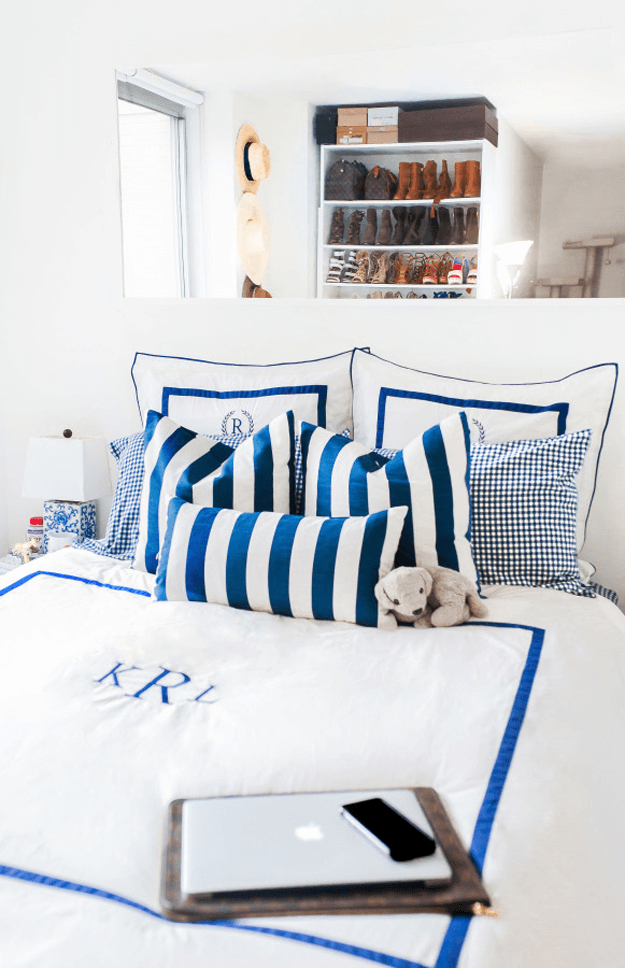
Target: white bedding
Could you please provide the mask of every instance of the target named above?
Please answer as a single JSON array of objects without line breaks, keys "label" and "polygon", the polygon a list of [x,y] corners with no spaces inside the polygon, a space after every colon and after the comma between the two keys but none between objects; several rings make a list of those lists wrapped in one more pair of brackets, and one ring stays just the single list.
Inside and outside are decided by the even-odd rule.
[{"label": "white bedding", "polygon": [[[489,621],[453,629],[386,631],[239,611],[209,604],[152,602],[153,578],[113,560],[68,548],[0,579],[1,721],[0,777],[0,965],[75,968],[166,966],[226,968],[323,968],[366,961],[403,968],[571,968],[623,964],[619,926],[625,846],[621,833],[625,806],[625,759],[621,753],[625,708],[625,620],[614,604],[550,591],[503,587],[488,589]],[[466,846],[471,846],[500,919],[422,915],[262,919],[215,925],[179,925],[160,918],[158,902],[162,836],[167,804],[176,797],[419,786],[438,789]]]}]

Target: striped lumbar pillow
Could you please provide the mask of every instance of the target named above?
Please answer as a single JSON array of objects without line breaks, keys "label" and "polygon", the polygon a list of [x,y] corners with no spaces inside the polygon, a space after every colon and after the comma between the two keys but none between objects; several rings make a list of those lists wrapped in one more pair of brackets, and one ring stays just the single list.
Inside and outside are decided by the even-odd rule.
[{"label": "striped lumbar pillow", "polygon": [[141,499],[138,542],[133,567],[152,573],[156,572],[160,541],[165,532],[169,499],[174,495],[188,501],[223,508],[232,508],[243,511],[275,511],[289,513],[294,506],[294,414],[290,411],[277,417],[235,449],[182,427],[166,416],[149,411],[144,432],[145,451],[144,455],[145,473]]},{"label": "striped lumbar pillow", "polygon": [[465,413],[456,413],[420,435],[392,458],[385,457],[360,444],[303,422],[301,432],[304,475],[305,514],[334,516],[364,515],[393,506],[407,506],[408,510],[396,561],[397,565],[443,566],[459,571],[476,582],[477,574],[471,553],[470,536],[471,517],[468,481],[469,457],[469,433]]},{"label": "striped lumbar pillow", "polygon": [[374,592],[375,584],[392,569],[406,510],[400,507],[366,516],[342,518],[306,517],[269,512],[247,513],[197,506],[174,497],[169,503],[167,529],[159,557],[154,597],[158,600],[203,601],[301,618],[327,619],[383,628],[393,627],[381,613]]}]

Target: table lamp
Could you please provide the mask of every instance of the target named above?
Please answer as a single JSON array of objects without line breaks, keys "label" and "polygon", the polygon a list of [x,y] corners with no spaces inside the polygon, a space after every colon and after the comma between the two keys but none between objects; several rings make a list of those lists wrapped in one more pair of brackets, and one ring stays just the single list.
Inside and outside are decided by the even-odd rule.
[{"label": "table lamp", "polygon": [[111,491],[111,483],[105,441],[101,438],[83,438],[73,436],[72,430],[65,430],[62,435],[29,438],[22,496],[44,499],[44,553],[76,541],[97,537],[97,529],[95,500]]},{"label": "table lamp", "polygon": [[525,259],[530,248],[533,244],[533,240],[526,240],[499,244],[493,247],[493,251],[498,258],[497,269],[499,279],[507,299],[512,298],[514,286],[518,280]]}]

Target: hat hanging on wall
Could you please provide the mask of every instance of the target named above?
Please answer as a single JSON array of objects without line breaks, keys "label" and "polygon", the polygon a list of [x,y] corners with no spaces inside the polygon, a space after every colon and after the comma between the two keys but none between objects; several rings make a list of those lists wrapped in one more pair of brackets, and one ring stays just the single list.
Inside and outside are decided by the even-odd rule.
[{"label": "hat hanging on wall", "polygon": [[249,276],[246,276],[242,288],[242,298],[272,298],[271,294],[260,286],[253,283]]},{"label": "hat hanging on wall", "polygon": [[257,198],[254,194],[247,192],[241,196],[237,211],[237,224],[236,229],[238,254],[246,274],[255,285],[260,286],[269,259],[270,249],[270,234],[267,219]]},{"label": "hat hanging on wall", "polygon": [[256,193],[260,187],[261,181],[268,177],[271,169],[270,160],[270,153],[268,147],[262,143],[254,128],[250,124],[246,124],[241,127],[238,134],[235,151],[235,159],[238,178],[243,192]]}]

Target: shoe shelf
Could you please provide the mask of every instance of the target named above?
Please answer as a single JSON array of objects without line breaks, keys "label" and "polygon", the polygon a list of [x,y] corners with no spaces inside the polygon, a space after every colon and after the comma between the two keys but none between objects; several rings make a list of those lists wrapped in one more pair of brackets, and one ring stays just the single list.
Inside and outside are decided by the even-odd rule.
[{"label": "shoe shelf", "polygon": [[[398,200],[391,199],[385,200],[369,200],[365,199],[351,200],[329,200],[323,199],[322,201],[324,206],[330,206],[333,208],[342,208],[347,207],[364,209],[369,208],[393,208],[397,206],[413,207],[418,206],[426,207],[432,205],[432,199]],[[481,201],[480,197],[466,197],[454,198],[450,197],[441,200],[438,204],[450,206],[461,205],[478,205]]]},{"label": "shoe shelf", "polygon": [[466,243],[452,245],[450,244],[430,244],[416,245],[412,244],[402,245],[381,244],[367,245],[356,243],[348,244],[344,242],[336,244],[330,244],[326,243],[321,247],[325,250],[359,250],[363,249],[374,252],[387,251],[412,251],[419,252],[424,251],[443,252],[462,252],[466,250],[478,250],[478,244]]},{"label": "shoe shelf", "polygon": [[[481,295],[479,266],[486,257],[483,242],[483,211],[492,209],[492,202],[483,209],[492,181],[492,147],[481,140],[469,141],[346,145],[321,145],[320,153],[319,202],[317,240],[317,298],[343,298],[360,292],[369,294],[373,290],[428,293],[438,291],[472,298]],[[472,284],[420,284],[327,282],[331,261],[335,252],[339,258],[360,250],[395,253],[409,252],[437,256],[447,253],[461,261],[464,254],[470,266],[478,268],[477,281]],[[325,199],[326,176],[333,164],[342,160],[362,163],[369,172],[375,167],[390,169],[398,180],[397,193],[405,197],[382,199]],[[454,244],[431,241],[437,230],[436,221],[426,222],[430,214],[420,212],[433,207],[439,233],[454,236]],[[434,190],[445,195],[434,207],[432,198],[405,198],[409,190],[413,195],[422,190],[430,194]],[[346,241],[350,227],[364,240],[369,221],[374,222],[367,241]],[[383,241],[373,241],[383,225]],[[453,197],[451,192],[462,189],[460,197]],[[402,243],[404,233],[409,233],[410,241]],[[471,241],[462,241],[467,232]],[[371,210],[371,220],[367,219],[367,210]],[[336,243],[330,242],[331,238],[342,239]],[[407,187],[410,177],[411,189]]]}]

